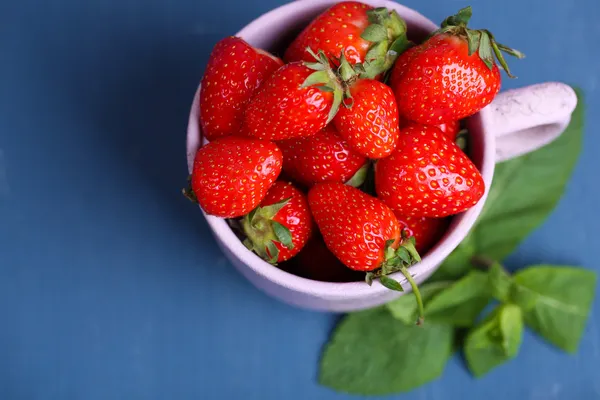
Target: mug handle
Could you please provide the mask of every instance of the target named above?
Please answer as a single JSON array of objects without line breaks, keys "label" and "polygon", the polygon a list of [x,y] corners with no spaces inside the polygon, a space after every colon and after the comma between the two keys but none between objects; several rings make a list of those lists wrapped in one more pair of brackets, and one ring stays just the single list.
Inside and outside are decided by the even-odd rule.
[{"label": "mug handle", "polygon": [[487,133],[496,136],[496,162],[501,162],[514,158],[542,147],[557,138],[567,127],[577,103],[577,97],[573,89],[568,85],[558,82],[548,82],[505,91],[498,94],[491,104],[480,111],[482,123]]}]

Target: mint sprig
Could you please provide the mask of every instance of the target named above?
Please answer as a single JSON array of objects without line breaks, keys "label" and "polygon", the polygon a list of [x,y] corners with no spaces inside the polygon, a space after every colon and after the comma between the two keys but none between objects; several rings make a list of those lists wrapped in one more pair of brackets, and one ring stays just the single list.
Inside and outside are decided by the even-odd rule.
[{"label": "mint sprig", "polygon": [[[336,328],[321,360],[320,383],[343,392],[365,395],[379,395],[405,392],[436,379],[441,375],[453,348],[463,353],[472,374],[478,377],[490,373],[494,368],[517,357],[525,327],[533,330],[550,343],[567,352],[575,352],[581,339],[595,294],[597,278],[595,272],[573,266],[534,265],[520,270],[513,275],[509,274],[499,262],[512,252],[530,232],[540,225],[552,211],[561,197],[579,155],[583,131],[583,103],[581,93],[577,90],[579,101],[569,126],[562,136],[543,148],[499,165],[484,210],[472,231],[429,280],[420,287],[425,323],[419,327],[414,325],[419,308],[413,296],[405,295],[381,307],[347,315]],[[484,311],[493,301],[496,307],[485,316]],[[453,347],[454,338],[458,338],[458,347]]]}]

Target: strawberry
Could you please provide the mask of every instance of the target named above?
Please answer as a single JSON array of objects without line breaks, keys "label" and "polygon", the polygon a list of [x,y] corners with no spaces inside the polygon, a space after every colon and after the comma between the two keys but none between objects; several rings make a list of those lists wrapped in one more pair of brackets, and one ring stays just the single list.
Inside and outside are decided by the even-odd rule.
[{"label": "strawberry", "polygon": [[406,267],[421,260],[414,246],[414,237],[409,240],[401,236],[401,228],[393,212],[381,201],[353,187],[339,183],[326,182],[313,186],[308,193],[309,206],[318,227],[329,250],[343,263],[352,270],[369,271],[366,278],[369,284],[374,277],[378,277],[383,285],[394,290],[403,290],[399,283],[388,277],[390,273],[401,270],[412,286],[421,309],[422,305],[416,284]]},{"label": "strawberry", "polygon": [[449,121],[449,122],[437,125],[438,128],[448,137],[453,141],[455,141],[460,131],[460,121]]},{"label": "strawberry", "polygon": [[247,248],[255,252],[266,261],[274,264],[285,261],[296,255],[306,244],[311,234],[313,223],[305,194],[291,184],[283,181],[277,181],[272,186],[259,206],[242,219],[242,227],[247,238],[244,242]]},{"label": "strawberry", "polygon": [[247,135],[268,140],[280,140],[313,135],[323,129],[336,113],[341,101],[341,87],[338,80],[329,69],[329,61],[321,54],[315,56],[320,62],[312,64],[312,68],[301,62],[295,62],[285,65],[279,69],[261,85],[249,103],[244,115],[244,131]]},{"label": "strawberry", "polygon": [[315,51],[322,50],[330,60],[343,54],[352,64],[364,64],[371,78],[377,76],[391,67],[395,59],[408,43],[406,36],[406,24],[395,11],[390,11],[383,7],[375,8],[363,3],[352,1],[345,1],[333,5],[318,16],[305,28],[286,50],[284,57],[287,62],[302,61],[312,61],[312,57],[308,49]]},{"label": "strawberry", "polygon": [[[451,122],[435,125],[437,127],[451,139],[451,140],[456,141],[458,135],[460,131],[460,121],[449,121]],[[413,122],[402,119],[400,125],[400,130],[410,125]],[[421,124],[416,124],[419,125]]]},{"label": "strawberry", "polygon": [[416,249],[420,254],[424,254],[432,248],[441,238],[445,232],[449,224],[449,218],[433,218],[419,217],[403,216],[396,213],[395,214],[402,229],[406,232],[406,236],[411,236],[415,238],[415,245]]},{"label": "strawberry", "polygon": [[399,132],[398,110],[392,89],[380,82],[372,79],[359,79],[354,82],[350,82],[348,89],[348,97],[352,98],[351,106],[340,108],[333,121],[339,133],[350,145],[357,152],[372,159],[377,159],[389,156],[394,150],[397,144]]},{"label": "strawberry", "polygon": [[196,154],[191,179],[191,191],[185,192],[188,196],[197,201],[204,211],[208,214],[226,218],[232,218],[242,216],[256,208],[266,195],[267,191],[276,179],[282,168],[282,153],[275,144],[261,140],[231,136],[214,140],[199,149]]},{"label": "strawberry", "polygon": [[375,184],[378,197],[399,215],[419,217],[443,217],[462,212],[475,205],[484,194],[485,188],[482,176],[471,161],[454,142],[447,137],[438,127],[412,124],[401,132],[398,146],[395,152],[389,157],[381,160],[377,163],[375,173]]},{"label": "strawberry", "polygon": [[336,256],[331,253],[325,244],[321,235],[314,234],[299,254],[291,261],[293,265],[290,270],[293,273],[302,277],[319,281],[332,282],[344,282],[359,281],[365,278],[359,271],[355,271],[346,267]]},{"label": "strawberry", "polygon": [[333,124],[329,124],[317,134],[310,137],[284,140],[277,143],[283,154],[283,169],[291,178],[308,187],[320,182],[329,181],[345,183],[366,165],[366,158],[352,150],[345,140],[339,136]]},{"label": "strawberry", "polygon": [[471,7],[466,7],[444,21],[439,29],[428,40],[404,53],[399,57],[391,72],[390,83],[397,99],[400,114],[407,119],[424,124],[435,125],[456,121],[474,114],[490,103],[499,91],[501,84],[501,75],[495,62],[494,55],[510,77],[512,77],[502,51],[519,58],[525,57],[522,53],[497,43],[493,35],[488,30],[473,30],[466,27],[472,13]]},{"label": "strawberry", "polygon": [[219,41],[212,50],[201,84],[200,95],[200,118],[203,135],[209,140],[234,134],[239,132],[245,107],[256,88],[269,76],[283,64],[281,60],[262,50],[254,48],[241,38],[230,36]]}]

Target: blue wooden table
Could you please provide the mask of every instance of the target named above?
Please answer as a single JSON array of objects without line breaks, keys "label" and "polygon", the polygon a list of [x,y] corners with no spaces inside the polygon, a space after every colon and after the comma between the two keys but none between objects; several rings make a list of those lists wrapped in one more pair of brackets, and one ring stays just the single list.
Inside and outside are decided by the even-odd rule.
[{"label": "blue wooden table", "polygon": [[[316,384],[317,360],[337,316],[294,309],[265,296],[238,275],[218,251],[200,212],[178,193],[185,177],[184,136],[189,105],[214,42],[279,4],[281,0],[175,0],[78,0],[1,1],[0,5],[0,400],[69,399],[101,400],[124,399],[339,399],[343,396]],[[436,21],[471,3],[474,9],[473,26],[490,28],[500,41],[526,52],[526,60],[510,62],[518,81],[505,80],[505,88],[556,79],[583,87],[587,96],[587,127],[583,154],[566,194],[553,215],[507,262],[513,267],[539,261],[576,264],[600,270],[599,158],[600,60],[597,43],[600,38],[600,4],[595,0],[506,0],[499,2],[479,0],[407,0],[403,1]],[[578,355],[565,355],[529,334],[517,359],[478,381],[470,377],[458,359],[450,363],[443,378],[400,399],[531,399],[600,399],[600,298],[596,301]]]}]

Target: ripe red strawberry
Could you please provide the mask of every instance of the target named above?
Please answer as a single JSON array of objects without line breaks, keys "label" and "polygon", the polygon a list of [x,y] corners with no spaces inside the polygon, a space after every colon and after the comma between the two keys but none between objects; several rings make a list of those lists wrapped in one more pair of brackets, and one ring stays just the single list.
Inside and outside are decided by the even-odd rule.
[{"label": "ripe red strawberry", "polygon": [[329,250],[349,268],[358,271],[368,271],[366,278],[369,285],[374,277],[379,277],[381,283],[389,289],[403,291],[402,286],[387,275],[400,270],[409,282],[415,293],[421,316],[423,308],[421,298],[416,284],[407,268],[421,259],[414,246],[414,238],[401,237],[401,228],[393,212],[380,200],[348,185],[327,182],[317,184],[310,189],[308,199],[311,212]]},{"label": "ripe red strawberry", "polygon": [[[322,129],[333,118],[341,100],[341,93],[338,101],[334,101],[334,91],[341,91],[340,85],[336,77],[331,76],[330,71],[311,69],[302,62],[294,62],[283,66],[267,79],[262,86],[258,89],[248,105],[244,118],[244,130],[246,134],[258,138],[270,140],[280,140],[314,135]],[[327,85],[332,91],[322,90],[318,85]],[[318,68],[324,69],[329,67],[328,61],[324,58],[322,62],[328,64]]]},{"label": "ripe red strawberry", "polygon": [[[440,130],[448,136],[451,140],[456,141],[457,136],[460,131],[460,121],[452,121],[450,122],[436,125]],[[400,125],[400,130],[408,126],[414,122],[402,119]]]},{"label": "ripe red strawberry", "polygon": [[200,120],[204,136],[209,140],[238,133],[241,126],[244,109],[255,89],[269,76],[283,64],[280,59],[262,50],[254,48],[241,38],[232,36],[223,39],[216,44],[211,53],[202,81],[200,92]]},{"label": "ripe red strawberry", "polygon": [[338,259],[351,269],[363,271],[369,271],[380,268],[385,259],[386,242],[391,241],[389,247],[396,248],[400,245],[400,227],[396,218],[391,210],[379,200],[355,188],[344,184],[327,182],[315,185],[309,192],[308,198],[311,211],[327,246]]},{"label": "ripe red strawberry", "polygon": [[302,192],[291,184],[283,181],[277,181],[272,186],[259,206],[242,219],[242,226],[247,238],[244,243],[249,249],[255,252],[266,261],[274,263],[286,261],[297,254],[305,246],[311,235],[313,224],[306,197]]},{"label": "ripe red strawberry", "polygon": [[412,124],[402,131],[397,149],[390,157],[381,160],[377,163],[375,173],[375,184],[378,197],[399,215],[422,217],[443,217],[463,212],[476,204],[484,194],[485,188],[482,176],[471,161],[458,146],[436,127]]},{"label": "ripe red strawberry", "polygon": [[449,218],[433,218],[419,217],[403,216],[396,213],[395,214],[402,229],[406,232],[406,236],[411,236],[415,238],[415,247],[420,254],[424,254],[440,240],[445,232],[449,224]]},{"label": "ripe red strawberry", "polygon": [[374,277],[379,279],[380,283],[389,289],[403,291],[402,286],[387,275],[399,271],[405,276],[414,291],[418,306],[421,322],[423,315],[423,304],[418,287],[407,268],[422,260],[414,246],[414,238],[407,238],[401,234],[400,226],[393,212],[379,200],[355,188],[341,183],[327,182],[315,184],[308,193],[308,204],[327,247],[337,258],[349,268],[356,271],[368,271],[365,279],[370,285]]},{"label": "ripe red strawberry", "polygon": [[438,125],[437,126],[445,135],[453,141],[455,141],[459,132],[460,132],[460,121],[452,121]]},{"label": "ripe red strawberry", "polygon": [[396,96],[400,113],[404,118],[424,124],[435,125],[456,121],[474,114],[490,103],[499,91],[501,84],[501,76],[494,58],[494,54],[508,75],[512,77],[501,51],[522,59],[523,54],[496,42],[493,35],[488,30],[472,30],[466,27],[472,13],[470,7],[466,7],[453,16],[447,18],[431,38],[401,55],[393,68],[390,78],[390,84]]},{"label": "ripe red strawberry", "polygon": [[391,48],[400,53],[399,48],[407,44],[406,33],[406,24],[395,11],[390,11],[385,8],[374,8],[366,4],[354,1],[346,1],[335,4],[316,17],[299,35],[288,48],[284,57],[287,62],[302,61],[312,61],[313,59],[307,47],[314,51],[322,50],[330,60],[344,54],[351,64],[363,63],[369,72],[369,77],[373,78],[388,69],[392,64],[396,56],[393,52],[387,52]]},{"label": "ripe red strawberry", "polygon": [[266,195],[267,191],[276,179],[282,169],[282,153],[275,144],[261,140],[229,136],[212,141],[198,150],[195,158],[191,181],[191,188],[196,200],[206,213],[226,218],[232,218],[242,216],[256,208]]},{"label": "ripe red strawberry", "polygon": [[291,178],[308,187],[320,182],[330,181],[344,183],[353,177],[366,163],[366,158],[354,152],[346,142],[338,134],[333,124],[329,124],[317,134],[309,137],[284,140],[277,143],[283,154],[283,169]]},{"label": "ripe red strawberry", "polygon": [[350,84],[348,90],[353,101],[351,107],[341,107],[333,120],[339,133],[350,145],[357,152],[372,159],[377,159],[389,156],[396,148],[399,132],[398,108],[392,90],[381,82],[371,79],[359,79]]},{"label": "ripe red strawberry", "polygon": [[313,234],[311,238],[299,254],[291,260],[292,265],[290,271],[291,272],[302,277],[319,281],[330,282],[346,282],[359,281],[364,279],[364,275],[357,271],[347,268],[326,246],[321,235],[317,234]]}]

